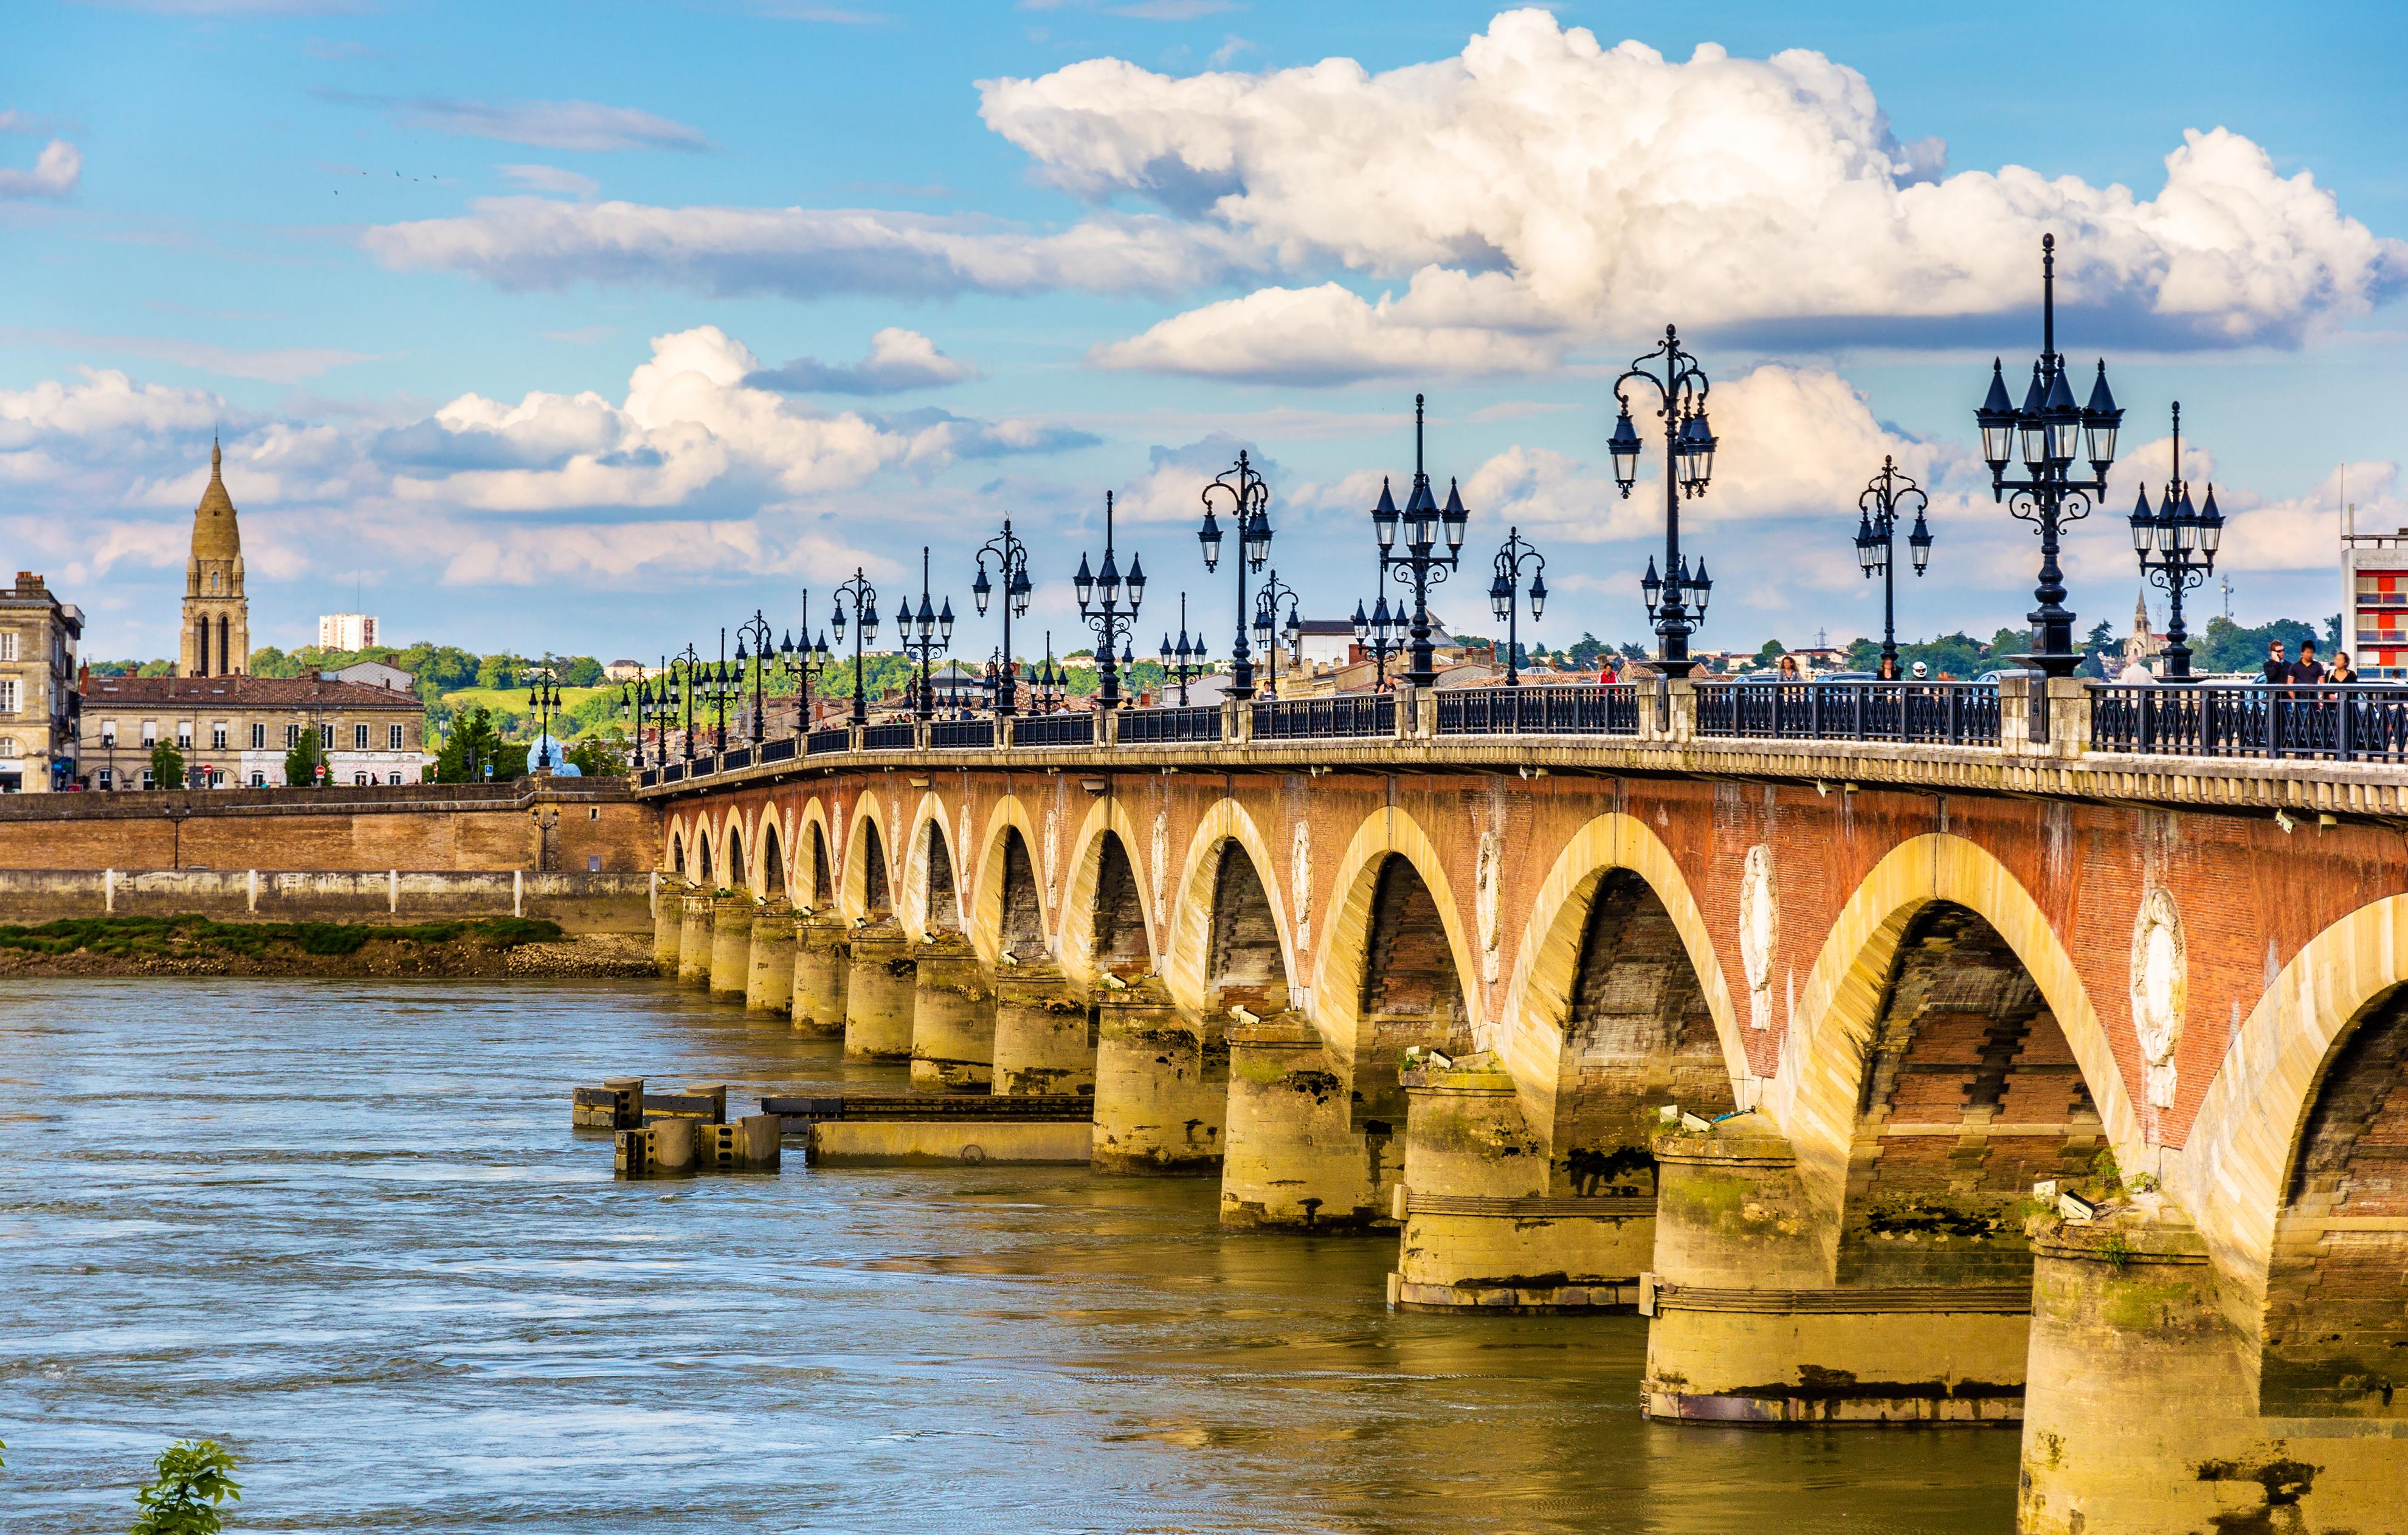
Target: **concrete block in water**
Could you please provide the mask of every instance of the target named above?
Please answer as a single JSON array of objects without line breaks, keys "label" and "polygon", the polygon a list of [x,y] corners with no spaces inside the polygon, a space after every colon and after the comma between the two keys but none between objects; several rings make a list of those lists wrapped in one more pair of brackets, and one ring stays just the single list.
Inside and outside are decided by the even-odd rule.
[{"label": "concrete block in water", "polygon": [[645,1095],[641,1100],[647,1121],[665,1118],[681,1118],[714,1125],[725,1123],[727,1089],[724,1083],[688,1084],[681,1095]]},{"label": "concrete block in water", "polygon": [[629,1178],[686,1175],[695,1170],[697,1121],[687,1118],[666,1118],[654,1121],[639,1128],[623,1129],[616,1134],[615,1171]]},{"label": "concrete block in water", "polygon": [[608,1079],[600,1088],[582,1087],[572,1090],[572,1125],[578,1127],[624,1129],[640,1126],[644,1112],[643,1080],[639,1078]]},{"label": "concrete block in water", "polygon": [[815,1164],[975,1164],[990,1162],[1087,1163],[1093,1128],[1086,1120],[961,1122],[927,1121],[861,1121],[838,1119],[814,1122],[809,1129],[810,1158]]},{"label": "concrete block in water", "polygon": [[699,1126],[697,1162],[706,1170],[775,1170],[780,1165],[782,1116],[773,1113],[760,1113],[744,1117],[733,1123]]}]

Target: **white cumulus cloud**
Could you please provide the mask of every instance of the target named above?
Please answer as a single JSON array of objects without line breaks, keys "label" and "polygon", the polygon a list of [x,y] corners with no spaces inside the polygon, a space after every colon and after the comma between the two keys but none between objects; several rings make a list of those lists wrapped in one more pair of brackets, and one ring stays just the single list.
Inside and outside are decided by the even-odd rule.
[{"label": "white cumulus cloud", "polygon": [[[53,137],[40,150],[30,170],[0,165],[0,198],[37,198],[62,200],[72,194],[79,184],[82,162],[79,149],[66,140]],[[0,133],[36,134],[40,131],[33,121],[15,109],[0,110]]]},{"label": "white cumulus cloud", "polygon": [[945,385],[981,377],[975,365],[942,353],[926,335],[902,327],[885,327],[872,335],[869,354],[856,365],[824,364],[814,358],[799,358],[755,375],[749,381],[757,386],[796,393],[879,395]]}]

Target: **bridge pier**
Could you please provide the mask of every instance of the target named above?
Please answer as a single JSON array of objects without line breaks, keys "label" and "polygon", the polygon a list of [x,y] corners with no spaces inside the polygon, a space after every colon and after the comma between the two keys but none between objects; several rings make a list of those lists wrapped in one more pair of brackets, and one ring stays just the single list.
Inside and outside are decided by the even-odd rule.
[{"label": "bridge pier", "polygon": [[1093,1165],[1097,1171],[1131,1173],[1197,1173],[1220,1171],[1229,1089],[1229,1047],[1209,1025],[1202,1031],[1183,1020],[1160,982],[1148,978],[1119,991],[1102,989],[1096,995],[1097,1011]]},{"label": "bridge pier", "polygon": [[850,937],[850,958],[845,997],[844,1052],[847,1056],[879,1060],[907,1060],[910,1057],[917,964],[901,926],[890,920],[853,929]]},{"label": "bridge pier", "polygon": [[712,897],[706,892],[692,889],[681,900],[681,921],[677,978],[681,984],[709,988],[711,961],[712,924]]},{"label": "bridge pier", "polygon": [[760,910],[753,914],[745,998],[748,1012],[788,1012],[791,1009],[798,916],[788,908]]},{"label": "bridge pier", "polygon": [[1401,1223],[1398,1267],[1389,1277],[1389,1302],[1403,1309],[1442,1311],[1471,1308],[1522,1313],[1626,1308],[1635,1305],[1640,1273],[1648,1266],[1655,1238],[1654,1202],[1633,1194],[1552,1198],[1547,1149],[1528,1127],[1512,1078],[1490,1057],[1479,1055],[1452,1066],[1407,1069],[1400,1077],[1409,1100],[1403,1173],[1391,1212]]},{"label": "bridge pier", "polygon": [[996,995],[969,941],[957,934],[933,934],[913,949],[915,968],[911,1002],[910,1082],[914,1092],[987,1092],[994,1083],[997,1013]]},{"label": "bridge pier", "polygon": [[751,960],[751,939],[754,912],[750,896],[738,894],[714,898],[710,911],[711,932],[709,988],[711,996],[742,997],[746,994]]},{"label": "bridge pier", "polygon": [[1641,1404],[1651,1418],[1730,1423],[1999,1423],[2020,1418],[2029,1305],[2028,1285],[1933,1283],[1903,1287],[1842,1287],[1833,1283],[1836,1223],[1817,1210],[1800,1181],[1791,1143],[1740,1122],[1707,1134],[1671,1133],[1655,1138],[1659,1189],[1653,1273],[1641,1281],[1641,1310],[1652,1316]]},{"label": "bridge pier", "polygon": [[850,962],[850,940],[842,919],[832,911],[805,916],[798,928],[794,961],[794,981],[791,1003],[791,1018],[794,1028],[812,1033],[841,1035],[844,1029]]},{"label": "bridge pier", "polygon": [[1354,1122],[1353,1094],[1336,1071],[1317,1028],[1300,1013],[1292,1011],[1229,1028],[1230,1083],[1220,1208],[1222,1224],[1240,1227],[1364,1230],[1385,1220],[1387,1193],[1400,1172],[1401,1139],[1387,1121]]},{"label": "bridge pier", "polygon": [[2259,1353],[2248,1331],[2235,1325],[2199,1233],[2181,1213],[2162,1204],[2153,1214],[2129,1209],[2084,1226],[2044,1218],[2034,1223],[2035,1278],[2017,1526],[2022,1535],[2063,1535],[2112,1529],[2122,1535],[2184,1535],[2198,1529],[2272,1532],[2396,1529],[2408,1507],[2408,1419],[2356,1414],[2288,1418],[2259,1415]]},{"label": "bridge pier", "polygon": [[1066,977],[1055,964],[1039,960],[1005,968],[996,973],[994,1024],[994,1092],[1007,1097],[1093,1093],[1096,1085],[1096,1050],[1086,1000],[1072,994]]},{"label": "bridge pier", "polygon": [[656,889],[653,906],[653,955],[656,968],[663,977],[674,979],[679,975],[684,897],[688,887],[685,882],[673,877],[664,877]]}]

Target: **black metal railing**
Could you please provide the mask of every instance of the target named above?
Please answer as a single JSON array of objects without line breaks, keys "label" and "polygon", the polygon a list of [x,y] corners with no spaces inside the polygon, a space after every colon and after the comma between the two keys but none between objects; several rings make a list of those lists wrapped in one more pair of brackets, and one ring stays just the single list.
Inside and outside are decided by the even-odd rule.
[{"label": "black metal railing", "polygon": [[2395,762],[2408,760],[2408,688],[2356,685],[2324,686],[2161,684],[2101,685],[2092,689],[2092,751],[2209,757]]},{"label": "black metal railing", "polygon": [[642,768],[635,775],[638,787],[650,787],[660,782],[658,768]]},{"label": "black metal railing", "polygon": [[909,721],[871,724],[863,727],[861,749],[865,751],[904,751],[912,749],[917,745],[915,725]]},{"label": "black metal railing", "polygon": [[1222,739],[1222,710],[1216,706],[1169,707],[1125,710],[1119,714],[1118,740],[1123,745],[1170,743],[1216,742]]},{"label": "black metal railing", "polygon": [[1365,694],[1298,699],[1264,701],[1253,704],[1253,734],[1256,739],[1289,739],[1325,738],[1358,738],[1394,735],[1396,724],[1396,699],[1393,694]]},{"label": "black metal railing", "polygon": [[1698,683],[1695,696],[1698,734],[1708,737],[1833,740],[1867,740],[1956,745],[1997,745],[2000,739],[1999,692],[1996,683],[1883,681],[1778,683]]},{"label": "black metal railing", "polygon": [[1091,711],[1065,713],[1015,718],[1012,729],[1012,742],[1015,747],[1090,746],[1095,740],[1095,716]]},{"label": "black metal railing", "polygon": [[842,725],[814,729],[806,737],[806,756],[814,756],[844,751],[849,747],[850,731]]},{"label": "black metal railing", "polygon": [[1639,727],[1638,690],[1631,684],[1552,685],[1440,690],[1436,693],[1436,724],[1439,735],[1512,734],[1637,735]]},{"label": "black metal railing", "polygon": [[720,771],[732,771],[751,766],[753,759],[752,750],[748,746],[728,751],[721,755]]},{"label": "black metal railing", "polygon": [[759,760],[764,763],[790,760],[796,756],[798,743],[793,737],[787,737],[766,741],[759,751]]},{"label": "black metal railing", "polygon": [[996,722],[991,718],[934,721],[931,725],[931,746],[936,749],[992,749],[996,741]]},{"label": "black metal railing", "polygon": [[660,770],[660,782],[666,783],[681,782],[688,776],[686,767],[681,761],[666,764]]}]

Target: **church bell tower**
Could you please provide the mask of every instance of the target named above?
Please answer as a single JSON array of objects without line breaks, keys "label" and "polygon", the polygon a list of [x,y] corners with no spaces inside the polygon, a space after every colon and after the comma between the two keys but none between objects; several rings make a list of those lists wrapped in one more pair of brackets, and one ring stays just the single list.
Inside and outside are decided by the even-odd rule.
[{"label": "church bell tower", "polygon": [[247,600],[236,512],[222,478],[222,449],[212,440],[210,479],[195,510],[183,605],[179,674],[189,678],[237,674],[247,671],[249,646]]}]

